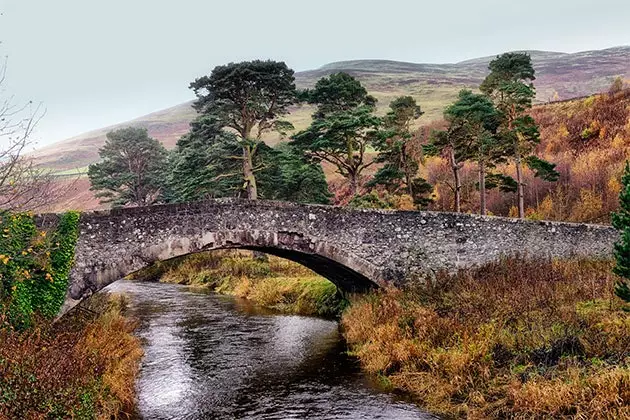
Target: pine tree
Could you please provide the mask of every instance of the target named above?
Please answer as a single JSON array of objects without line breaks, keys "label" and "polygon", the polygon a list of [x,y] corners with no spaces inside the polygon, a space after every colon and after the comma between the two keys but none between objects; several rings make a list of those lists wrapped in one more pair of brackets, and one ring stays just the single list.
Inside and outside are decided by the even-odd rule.
[{"label": "pine tree", "polygon": [[294,135],[292,145],[304,155],[317,162],[324,161],[336,167],[339,174],[348,180],[353,197],[359,192],[362,172],[377,162],[368,159],[368,149],[375,148],[382,119],[376,115],[375,98],[369,95],[360,82],[350,75],[342,72],[330,75],[319,80],[313,89],[301,93],[302,99],[317,107],[311,125],[306,129]]},{"label": "pine tree", "polygon": [[419,169],[418,159],[413,152],[411,124],[423,114],[420,107],[411,96],[402,96],[390,102],[390,110],[383,119],[383,128],[379,133],[375,146],[379,151],[375,161],[383,165],[376,173],[371,181],[367,183],[366,187],[382,186],[391,194],[397,195],[406,194],[410,196],[415,206],[420,208],[425,207],[432,201],[431,195],[434,187],[418,175]]},{"label": "pine tree", "polygon": [[530,56],[526,53],[505,53],[489,63],[490,73],[480,86],[480,90],[494,101],[502,121],[498,131],[498,135],[507,147],[506,151],[513,161],[516,169],[516,175],[519,218],[525,217],[523,164],[527,165],[534,171],[536,176],[549,181],[556,181],[559,175],[555,170],[555,165],[532,156],[541,139],[536,121],[528,113],[535,95],[535,89],[533,83],[535,79],[535,73]]},{"label": "pine tree", "polygon": [[626,302],[630,302],[630,286],[628,280],[630,277],[630,165],[627,161],[622,180],[623,187],[619,195],[620,205],[620,211],[612,214],[612,221],[613,225],[621,234],[621,238],[615,245],[615,251],[616,265],[613,269],[614,273],[625,279],[617,282],[615,289],[615,293]]},{"label": "pine tree", "polygon": [[99,151],[101,162],[90,165],[87,173],[91,183],[91,190],[96,191],[96,197],[100,198],[103,203],[111,203],[115,206],[131,205],[136,206],[146,206],[162,199],[164,184],[163,175],[165,171],[167,160],[167,151],[159,141],[148,136],[147,130],[143,128],[127,127],[108,132],[106,143]]}]

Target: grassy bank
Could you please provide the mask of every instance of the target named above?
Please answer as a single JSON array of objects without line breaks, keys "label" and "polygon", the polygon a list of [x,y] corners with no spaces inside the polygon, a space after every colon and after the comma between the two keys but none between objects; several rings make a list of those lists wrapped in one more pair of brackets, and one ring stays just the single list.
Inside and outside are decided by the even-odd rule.
[{"label": "grassy bank", "polygon": [[523,259],[508,259],[454,275],[441,274],[425,286],[406,291],[386,290],[358,299],[343,315],[342,322],[347,340],[367,371],[381,375],[392,387],[406,391],[431,411],[453,418],[607,418],[611,419],[630,418],[630,312],[626,312],[612,293],[611,263],[606,261],[530,261]]},{"label": "grassy bank", "polygon": [[124,298],[100,296],[88,304],[92,312],[76,311],[54,324],[47,321],[39,321],[31,328],[21,333],[7,328],[0,331],[0,419],[35,419],[58,418],[94,419],[127,418],[133,413],[135,402],[135,379],[143,352],[139,340],[132,335],[136,324],[123,316]]},{"label": "grassy bank", "polygon": [[339,317],[346,305],[346,300],[341,297],[334,284],[301,265],[272,255],[264,259],[253,258],[250,252],[234,251],[214,251],[216,252],[195,254],[182,258],[159,263],[148,269],[134,275],[133,278],[158,279],[163,282],[174,283],[206,288],[216,292],[250,300],[256,304],[288,313],[332,317]]}]

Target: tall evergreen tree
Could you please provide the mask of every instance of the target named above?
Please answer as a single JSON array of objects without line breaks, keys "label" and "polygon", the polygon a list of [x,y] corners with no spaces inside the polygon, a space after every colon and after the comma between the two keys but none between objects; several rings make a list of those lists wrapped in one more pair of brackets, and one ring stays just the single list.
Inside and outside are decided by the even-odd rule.
[{"label": "tall evergreen tree", "polygon": [[618,296],[627,302],[630,302],[630,285],[629,281],[630,277],[630,165],[627,161],[622,179],[622,189],[619,196],[620,208],[618,212],[612,214],[612,225],[619,231],[621,236],[619,241],[615,245],[615,250],[616,264],[614,268],[614,273],[625,279],[616,284],[615,291]]},{"label": "tall evergreen tree", "polygon": [[525,214],[524,196],[523,163],[535,165],[534,170],[536,175],[550,181],[556,181],[559,175],[555,170],[555,165],[545,162],[538,158],[534,159],[528,158],[533,152],[535,146],[540,142],[538,127],[532,117],[527,114],[532,105],[532,101],[535,96],[535,89],[533,83],[535,79],[535,72],[529,55],[525,53],[504,53],[489,63],[490,73],[479,87],[482,92],[492,98],[501,116],[502,121],[499,134],[507,146],[516,168],[516,175],[519,217],[523,218]]},{"label": "tall evergreen tree", "polygon": [[383,120],[383,128],[379,134],[376,146],[379,152],[375,161],[383,164],[367,186],[383,185],[390,194],[407,194],[412,198],[415,205],[420,207],[428,205],[431,201],[429,194],[433,191],[433,187],[423,178],[418,176],[419,164],[411,149],[411,141],[413,137],[411,131],[411,125],[412,121],[419,118],[423,113],[420,107],[411,96],[403,96],[391,101],[389,111]]},{"label": "tall evergreen tree", "polygon": [[241,163],[243,188],[246,192],[246,197],[254,200],[258,198],[258,191],[255,173],[256,154],[262,143],[261,137],[265,132],[276,131],[283,133],[293,128],[291,124],[281,118],[288,113],[288,107],[296,102],[296,90],[294,80],[294,72],[282,62],[256,60],[215,67],[210,76],[200,77],[190,84],[198,99],[193,105],[199,113],[213,118],[223,127],[233,132],[241,150],[240,156],[232,156]]},{"label": "tall evergreen tree", "polygon": [[463,90],[459,92],[458,100],[446,109],[445,115],[450,123],[460,127],[463,132],[463,140],[460,144],[460,159],[476,161],[478,167],[480,202],[480,212],[483,216],[487,213],[486,206],[486,179],[489,169],[504,158],[505,151],[496,134],[499,118],[498,113],[491,101],[483,95],[475,94],[469,90]]},{"label": "tall evergreen tree", "polygon": [[376,144],[378,131],[382,120],[374,114],[376,101],[355,78],[345,73],[338,73],[320,79],[312,90],[304,92],[302,95],[308,102],[317,106],[317,110],[313,115],[313,121],[309,128],[293,136],[292,145],[315,161],[325,161],[335,166],[339,174],[349,181],[352,196],[358,193],[360,177],[365,169],[376,162],[366,160],[366,152]]},{"label": "tall evergreen tree", "polygon": [[448,123],[448,127],[444,130],[437,130],[432,132],[428,143],[423,148],[425,155],[430,156],[442,156],[447,159],[452,172],[454,181],[452,188],[454,196],[454,212],[461,212],[461,169],[463,168],[464,162],[470,159],[472,148],[472,143],[469,131],[465,121],[457,119],[445,112],[444,116]]},{"label": "tall evergreen tree", "polygon": [[[242,175],[240,162],[232,157],[239,154],[241,146],[235,135],[223,130],[220,124],[211,116],[202,116],[191,123],[191,131],[179,140],[169,159],[168,190],[168,201],[179,202],[201,200],[211,198],[240,196],[246,192],[242,188]],[[325,204],[329,202],[329,194],[325,176],[320,164],[305,161],[304,156],[296,153],[285,144],[280,144],[275,149],[261,143],[253,160],[253,170],[257,178],[259,198]]]},{"label": "tall evergreen tree", "polygon": [[241,148],[233,134],[223,130],[220,123],[213,117],[202,115],[191,123],[191,130],[178,141],[176,147],[169,155],[169,164],[167,197],[169,201],[178,202],[185,202],[220,197],[236,196],[243,192],[241,189],[242,185],[241,166],[239,161],[230,157],[239,155]]},{"label": "tall evergreen tree", "polygon": [[101,162],[90,165],[88,171],[88,176],[92,185],[91,189],[97,192],[95,196],[102,198],[102,202],[110,202],[116,206],[128,205],[143,206],[151,204],[159,199],[164,186],[163,176],[166,166],[167,152],[160,142],[148,136],[147,129],[130,127],[120,129],[107,133],[107,139],[105,144],[99,151]]}]

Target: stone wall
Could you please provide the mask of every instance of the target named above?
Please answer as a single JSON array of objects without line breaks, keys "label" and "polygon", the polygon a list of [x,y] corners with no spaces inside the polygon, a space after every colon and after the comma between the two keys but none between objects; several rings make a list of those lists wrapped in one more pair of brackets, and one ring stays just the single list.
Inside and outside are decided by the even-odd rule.
[{"label": "stone wall", "polygon": [[487,262],[509,254],[523,254],[534,257],[610,256],[618,233],[610,227],[593,225],[531,221],[450,213],[368,210],[262,201],[219,200],[186,204],[110,210],[83,214],[80,223],[81,231],[76,252],[76,262],[71,274],[67,303],[70,305],[122,277],[156,261],[205,250],[225,248],[241,248],[259,250],[289,258],[305,265],[328,278],[346,291],[361,290],[390,282],[400,285],[419,276],[442,269],[451,270]]}]

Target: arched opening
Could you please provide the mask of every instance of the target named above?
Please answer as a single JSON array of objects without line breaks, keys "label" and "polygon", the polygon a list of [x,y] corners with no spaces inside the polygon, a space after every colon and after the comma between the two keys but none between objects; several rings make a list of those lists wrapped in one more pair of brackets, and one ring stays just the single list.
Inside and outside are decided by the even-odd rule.
[{"label": "arched opening", "polygon": [[378,286],[359,273],[325,257],[307,254],[295,251],[258,247],[233,247],[199,251],[156,262],[127,276],[127,279],[193,286],[202,291],[212,292],[244,299],[243,304],[263,307],[301,315],[316,315],[332,318],[338,317],[347,305],[349,294],[364,293]]},{"label": "arched opening", "polygon": [[330,281],[343,293],[363,293],[378,287],[376,284],[365,276],[346,266],[328,258],[314,254],[309,254],[276,248],[260,247],[253,247],[249,246],[240,248],[253,251],[257,251],[289,260],[302,265]]},{"label": "arched opening", "polygon": [[378,269],[368,262],[345,250],[324,241],[297,233],[260,231],[222,231],[205,233],[200,241],[194,242],[186,238],[174,238],[167,242],[153,245],[142,250],[143,266],[149,265],[156,261],[161,261],[194,253],[228,249],[233,250],[237,249],[256,251],[286,259],[295,262],[304,266],[330,281],[338,287],[342,293],[362,293],[378,287],[379,273]]}]

